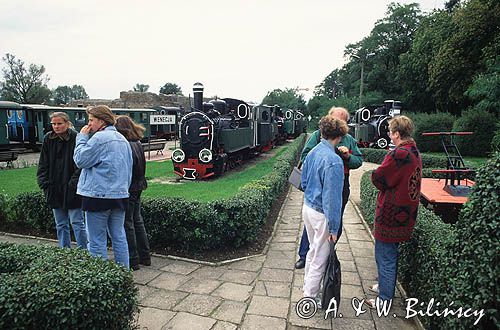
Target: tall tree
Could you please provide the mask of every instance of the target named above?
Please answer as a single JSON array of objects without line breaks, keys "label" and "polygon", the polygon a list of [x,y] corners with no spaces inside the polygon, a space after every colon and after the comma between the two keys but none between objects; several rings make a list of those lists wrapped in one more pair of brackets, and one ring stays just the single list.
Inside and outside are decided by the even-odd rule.
[{"label": "tall tree", "polygon": [[15,101],[21,103],[42,103],[50,101],[51,92],[47,85],[49,78],[45,73],[45,68],[43,65],[25,64],[25,62],[11,54],[7,54],[1,59],[5,62],[6,67],[2,69],[3,76],[3,80],[0,84],[1,95],[2,99],[6,100]]},{"label": "tall tree", "polygon": [[150,86],[146,84],[141,84],[137,83],[133,88],[133,91],[138,92],[147,92]]},{"label": "tall tree", "polygon": [[270,105],[278,105],[286,109],[292,109],[305,111],[307,109],[305,100],[303,95],[299,93],[296,88],[286,88],[285,90],[277,89],[267,93],[262,102],[262,103]]},{"label": "tall tree", "polygon": [[179,95],[183,95],[182,92],[181,88],[176,84],[174,83],[168,83],[168,81],[165,85],[160,88],[159,93],[170,95],[171,94]]},{"label": "tall tree", "polygon": [[68,86],[59,86],[52,91],[53,100],[55,104],[67,104],[75,100],[84,99],[88,99],[89,97],[86,92],[83,86],[79,85],[73,85],[72,87]]}]

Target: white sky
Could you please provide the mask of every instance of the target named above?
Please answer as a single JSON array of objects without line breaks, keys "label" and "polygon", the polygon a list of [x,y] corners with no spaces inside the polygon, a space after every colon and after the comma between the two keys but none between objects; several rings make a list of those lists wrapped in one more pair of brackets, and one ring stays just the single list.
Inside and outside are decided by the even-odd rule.
[{"label": "white sky", "polygon": [[[167,82],[178,83],[185,95],[192,94],[192,83],[201,82],[205,87],[205,96],[231,97],[260,102],[267,92],[277,88],[309,88],[310,92],[303,92],[308,99],[314,88],[335,68],[341,67],[345,62],[343,54],[346,45],[359,41],[368,35],[377,20],[383,18],[390,2],[386,0],[211,0],[154,0],[133,1],[65,0],[1,0],[0,5],[0,56],[10,53],[28,63],[43,64],[50,78],[49,87],[54,88],[60,85],[82,84],[91,98],[118,99],[120,91],[129,90],[138,82],[150,85],[149,91],[158,93],[160,86]],[[423,12],[442,7],[446,0],[431,0],[411,1],[401,0],[400,3],[418,2]]]}]

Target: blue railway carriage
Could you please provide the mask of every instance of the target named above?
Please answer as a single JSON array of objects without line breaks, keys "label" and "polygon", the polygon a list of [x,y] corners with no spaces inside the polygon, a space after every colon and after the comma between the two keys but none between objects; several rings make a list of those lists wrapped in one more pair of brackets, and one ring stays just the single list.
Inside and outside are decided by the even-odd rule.
[{"label": "blue railway carriage", "polygon": [[[43,140],[44,135],[51,130],[50,115],[54,112],[63,112],[67,113],[76,131],[79,131],[82,127],[88,123],[86,109],[81,107],[62,107],[33,104],[19,104],[15,102],[0,101],[0,135],[0,149],[26,148],[38,150]],[[115,108],[111,111],[118,115],[127,115],[146,128],[145,135],[145,140],[150,139],[151,133],[149,122],[151,114],[156,114],[158,110],[150,109],[123,109]]]}]

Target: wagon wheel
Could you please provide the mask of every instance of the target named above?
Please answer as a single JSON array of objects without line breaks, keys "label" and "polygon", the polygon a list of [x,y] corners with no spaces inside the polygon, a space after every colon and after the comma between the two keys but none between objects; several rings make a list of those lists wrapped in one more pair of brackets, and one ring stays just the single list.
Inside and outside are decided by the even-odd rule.
[{"label": "wagon wheel", "polygon": [[388,143],[387,139],[382,137],[383,138],[379,138],[376,142],[376,146],[381,149],[383,149],[387,148],[388,144]]}]

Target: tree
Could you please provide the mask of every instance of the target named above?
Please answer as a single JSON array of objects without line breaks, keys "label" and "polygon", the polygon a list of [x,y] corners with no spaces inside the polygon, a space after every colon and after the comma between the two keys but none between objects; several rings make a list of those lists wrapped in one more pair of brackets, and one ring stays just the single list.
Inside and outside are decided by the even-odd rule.
[{"label": "tree", "polygon": [[61,104],[67,104],[75,100],[84,99],[88,99],[89,97],[86,92],[83,86],[79,85],[73,85],[72,87],[68,86],[59,86],[52,91],[53,100],[56,105]]},{"label": "tree", "polygon": [[183,95],[182,92],[181,88],[176,84],[174,83],[166,83],[165,85],[160,88],[159,93],[168,95],[172,94],[179,95]]},{"label": "tree", "polygon": [[262,103],[270,105],[278,105],[285,109],[291,109],[304,111],[307,109],[305,100],[303,95],[298,93],[298,90],[295,88],[286,88],[285,90],[277,89],[267,93],[262,102]]},{"label": "tree", "polygon": [[147,92],[150,86],[146,84],[139,84],[140,83],[136,84],[133,88],[133,91],[136,92]]},{"label": "tree", "polygon": [[42,103],[50,101],[51,92],[46,84],[50,78],[45,73],[45,68],[43,65],[25,64],[25,62],[11,54],[6,54],[2,59],[5,63],[8,66],[2,70],[4,80],[0,82],[1,98],[7,100],[23,103]]}]

